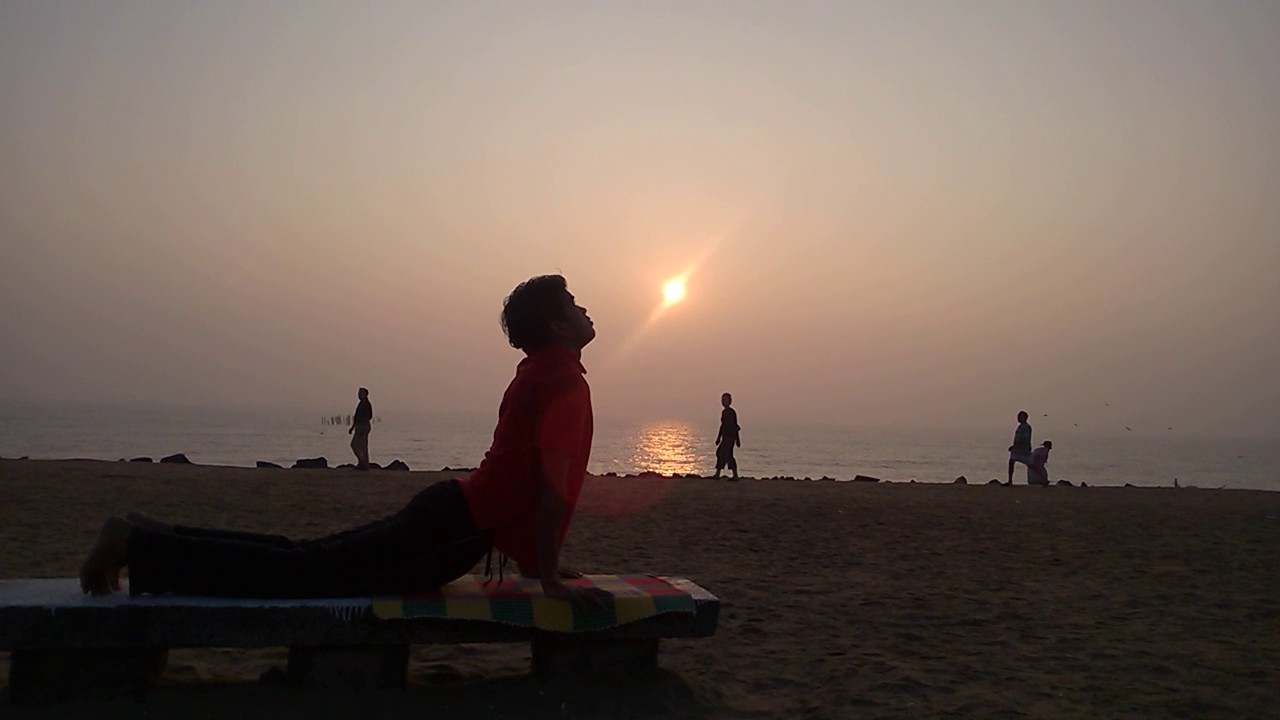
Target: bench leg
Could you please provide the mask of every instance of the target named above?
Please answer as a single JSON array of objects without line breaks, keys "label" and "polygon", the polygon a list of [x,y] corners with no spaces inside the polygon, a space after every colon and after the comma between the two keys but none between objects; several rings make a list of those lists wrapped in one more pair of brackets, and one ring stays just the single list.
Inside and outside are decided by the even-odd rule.
[{"label": "bench leg", "polygon": [[77,649],[16,649],[11,652],[9,678],[10,700],[16,704],[30,704],[54,701],[106,698],[128,694],[141,695],[164,670],[167,660],[167,650],[162,648],[81,648]]},{"label": "bench leg", "polygon": [[563,636],[547,635],[535,639],[532,644],[533,672],[541,679],[557,677],[582,680],[605,679],[645,679],[653,676],[657,670],[658,639],[575,639]]},{"label": "bench leg", "polygon": [[358,689],[403,687],[406,682],[409,653],[409,645],[388,646],[290,647],[287,674],[288,681],[309,687]]}]

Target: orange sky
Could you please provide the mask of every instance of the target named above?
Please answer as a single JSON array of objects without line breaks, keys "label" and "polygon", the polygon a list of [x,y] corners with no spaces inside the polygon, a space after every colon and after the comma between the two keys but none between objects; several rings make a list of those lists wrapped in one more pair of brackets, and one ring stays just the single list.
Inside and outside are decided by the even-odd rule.
[{"label": "orange sky", "polygon": [[[0,268],[1,400],[83,400],[344,408],[358,385],[370,386],[381,409],[493,410],[517,359],[496,324],[502,296],[527,275],[562,271],[597,323],[599,338],[586,354],[599,415],[714,417],[720,392],[732,391],[744,413],[784,422],[1007,426],[1019,407],[1119,429],[1103,402],[1121,409],[1127,425],[1280,437],[1280,282],[1280,142],[1280,89],[1280,5],[1243,2],[884,3],[652,3],[606,8],[597,3],[514,4],[147,2],[57,4],[29,1],[0,4]],[[694,265],[686,300],[648,324],[666,280]]]}]

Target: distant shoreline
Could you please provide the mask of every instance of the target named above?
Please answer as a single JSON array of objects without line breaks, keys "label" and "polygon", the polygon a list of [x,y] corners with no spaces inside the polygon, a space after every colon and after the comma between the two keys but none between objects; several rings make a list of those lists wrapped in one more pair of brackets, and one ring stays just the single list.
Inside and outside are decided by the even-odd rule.
[{"label": "distant shoreline", "polygon": [[[731,484],[735,482],[760,482],[825,483],[859,485],[893,485],[1034,487],[1015,479],[1011,486],[997,479],[985,481],[971,481],[962,476],[952,481],[902,480],[890,480],[861,475],[849,478],[828,476],[813,477],[741,475],[737,480],[727,477],[713,478],[710,474],[688,473],[664,474],[650,471],[623,473],[588,473],[588,478],[611,479],[711,480]],[[0,463],[87,463],[107,465],[156,466],[171,468],[193,467],[224,471],[296,470],[316,472],[348,472],[354,476],[368,477],[371,473],[358,471],[349,463],[321,467],[305,467],[209,464],[193,462],[162,462],[155,459],[146,460],[125,458],[113,460],[97,458],[33,458],[25,457],[0,457]],[[1068,481],[1067,485],[1055,481],[1048,488],[1085,490],[1096,489],[1147,489],[1237,491],[1276,493],[1280,491],[1268,489],[1221,486],[1208,487],[1191,484],[1166,485],[1112,484]],[[379,467],[371,471],[374,477],[409,473],[418,474],[455,474],[473,472],[475,467],[445,467],[435,469],[390,469]]]}]

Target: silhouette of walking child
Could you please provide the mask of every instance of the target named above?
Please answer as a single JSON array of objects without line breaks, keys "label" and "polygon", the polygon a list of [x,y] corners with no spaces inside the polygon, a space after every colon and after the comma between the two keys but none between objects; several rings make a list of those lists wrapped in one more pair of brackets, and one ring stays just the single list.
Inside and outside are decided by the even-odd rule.
[{"label": "silhouette of walking child", "polygon": [[732,394],[725,392],[721,397],[722,410],[719,430],[715,441],[717,446],[715,478],[720,478],[721,470],[727,467],[732,473],[733,480],[738,478],[738,465],[733,453],[735,446],[741,447],[740,428],[738,423],[736,411],[731,407],[732,401]]}]

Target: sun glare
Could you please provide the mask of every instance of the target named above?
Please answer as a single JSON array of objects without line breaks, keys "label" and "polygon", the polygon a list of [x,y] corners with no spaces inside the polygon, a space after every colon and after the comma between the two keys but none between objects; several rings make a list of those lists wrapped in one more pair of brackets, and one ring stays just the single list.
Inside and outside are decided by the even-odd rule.
[{"label": "sun glare", "polygon": [[685,282],[683,278],[674,278],[666,283],[663,288],[663,293],[665,305],[669,306],[677,303],[684,299],[686,293]]},{"label": "sun glare", "polygon": [[643,338],[664,315],[686,299],[688,281],[714,252],[732,233],[732,228],[721,235],[708,238],[706,242],[693,259],[681,270],[677,270],[678,274],[669,277],[661,286],[661,299],[643,322],[637,325],[620,344],[615,352],[606,362],[613,362],[629,354],[639,345]]}]

